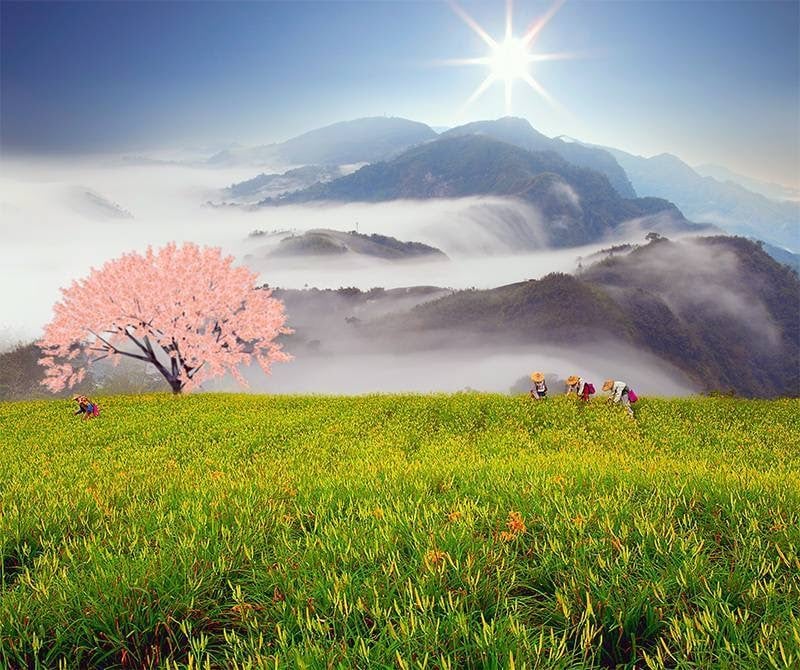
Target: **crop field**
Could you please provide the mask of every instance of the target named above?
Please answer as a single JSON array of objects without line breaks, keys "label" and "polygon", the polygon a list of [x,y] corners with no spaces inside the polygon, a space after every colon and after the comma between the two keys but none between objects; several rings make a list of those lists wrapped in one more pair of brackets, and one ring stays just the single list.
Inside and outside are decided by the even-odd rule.
[{"label": "crop field", "polygon": [[537,404],[524,397],[458,393],[454,395],[337,397],[225,395],[101,397],[102,415],[88,422],[72,416],[73,404],[64,400],[0,404],[0,668],[614,668],[800,668],[800,400],[642,399],[633,422],[617,407],[559,397]]}]

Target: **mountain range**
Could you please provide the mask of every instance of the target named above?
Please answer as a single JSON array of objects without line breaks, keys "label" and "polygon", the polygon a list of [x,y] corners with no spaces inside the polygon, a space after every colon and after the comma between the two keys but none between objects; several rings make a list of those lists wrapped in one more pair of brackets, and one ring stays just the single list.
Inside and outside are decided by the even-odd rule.
[{"label": "mountain range", "polygon": [[263,200],[262,205],[293,204],[321,201],[348,202],[375,202],[408,199],[452,198],[470,196],[510,196],[532,204],[542,216],[549,244],[557,247],[574,246],[601,239],[611,234],[622,222],[650,217],[649,225],[654,229],[667,225],[670,230],[689,231],[695,229],[672,203],[656,198],[622,198],[605,175],[592,169],[576,166],[552,151],[530,151],[482,134],[452,134],[411,148],[393,159],[367,165],[351,174],[273,199]]},{"label": "mountain range", "polygon": [[[533,128],[527,120],[512,117],[476,122],[445,130],[440,134],[425,124],[398,118],[373,117],[334,124],[311,131],[282,143],[257,147],[239,147],[217,153],[208,160],[208,165],[318,165],[317,170],[330,170],[334,166],[393,161],[406,151],[440,139],[481,136],[501,141],[531,152],[553,152],[572,165],[590,169],[603,175],[621,198],[632,199],[637,195],[668,200],[690,221],[716,226],[726,231],[763,240],[776,247],[795,252],[800,251],[800,206],[796,190],[742,176],[718,166],[701,166],[696,170],[675,156],[664,154],[648,158],[634,155],[617,149],[588,144],[562,137],[549,138]],[[308,173],[298,180],[298,175],[260,175],[262,182],[274,182],[276,189],[265,187],[261,192],[255,191],[239,202],[253,202],[259,194],[262,200],[310,187]],[[337,199],[364,198],[365,194],[349,194],[345,191],[356,182],[327,190],[326,194]],[[436,197],[422,189],[400,188],[403,197]],[[312,187],[308,193],[291,199],[296,202],[309,201],[322,195],[322,190]],[[487,184],[471,189],[477,194],[492,193],[494,184]],[[229,192],[244,184],[231,186],[222,196],[236,198]]]},{"label": "mountain range", "polygon": [[721,182],[731,182],[739,185],[752,192],[760,194],[770,199],[778,201],[800,201],[800,189],[753,178],[735,172],[723,166],[711,164],[701,164],[693,168],[699,175],[713,178]]},{"label": "mountain range", "polygon": [[649,158],[634,155],[616,149],[606,148],[624,169],[637,192],[671,200],[693,221],[715,225],[731,233],[755,237],[795,252],[800,251],[800,202],[771,200],[732,181],[721,182],[711,176],[702,176],[679,158],[670,154],[662,154]]}]

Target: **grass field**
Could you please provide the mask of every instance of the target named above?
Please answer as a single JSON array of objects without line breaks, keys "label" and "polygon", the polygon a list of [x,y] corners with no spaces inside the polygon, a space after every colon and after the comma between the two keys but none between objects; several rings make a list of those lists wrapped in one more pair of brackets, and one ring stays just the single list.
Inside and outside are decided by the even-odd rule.
[{"label": "grass field", "polygon": [[558,398],[541,403],[496,395],[462,394],[446,396],[274,397],[213,395],[105,397],[100,418],[82,422],[67,401],[0,404],[0,667],[467,668],[798,668],[800,660],[800,402],[717,399],[648,400],[637,402],[637,421],[630,421],[619,408]]}]

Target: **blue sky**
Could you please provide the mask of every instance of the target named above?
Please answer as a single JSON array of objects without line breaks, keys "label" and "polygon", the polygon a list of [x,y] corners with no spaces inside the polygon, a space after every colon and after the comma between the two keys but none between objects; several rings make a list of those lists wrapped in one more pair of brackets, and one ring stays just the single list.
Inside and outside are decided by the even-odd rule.
[{"label": "blue sky", "polygon": [[[440,59],[486,55],[487,47],[444,2],[205,2],[3,3],[0,107],[3,151],[47,153],[142,151],[164,146],[203,145],[220,142],[263,143],[282,139],[339,120],[382,114],[407,117],[441,127],[505,114],[502,86],[498,83],[462,113],[460,107],[487,74],[486,66],[440,67],[433,64]],[[649,155],[669,150],[691,163],[716,162],[749,175],[792,184],[800,183],[798,2],[572,2],[566,2],[541,34],[535,50],[582,52],[582,59],[534,64],[531,71],[564,108],[555,109],[522,83],[516,84],[512,111],[548,135],[564,134]],[[494,37],[503,35],[504,1],[462,4]],[[551,3],[517,1],[514,6],[515,33],[546,11]]]}]

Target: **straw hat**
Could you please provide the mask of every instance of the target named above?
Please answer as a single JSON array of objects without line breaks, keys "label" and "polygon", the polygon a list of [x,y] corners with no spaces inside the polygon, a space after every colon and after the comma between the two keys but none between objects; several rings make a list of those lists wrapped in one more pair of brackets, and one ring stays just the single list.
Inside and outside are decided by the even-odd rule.
[{"label": "straw hat", "polygon": [[531,380],[538,383],[544,381],[544,377],[543,373],[539,372],[533,372],[530,377],[531,377]]},{"label": "straw hat", "polygon": [[608,379],[604,381],[602,388],[603,391],[607,391],[611,390],[614,384],[614,380],[610,379]]},{"label": "straw hat", "polygon": [[569,386],[573,386],[577,384],[580,378],[576,375],[570,375],[567,379],[566,381]]}]

